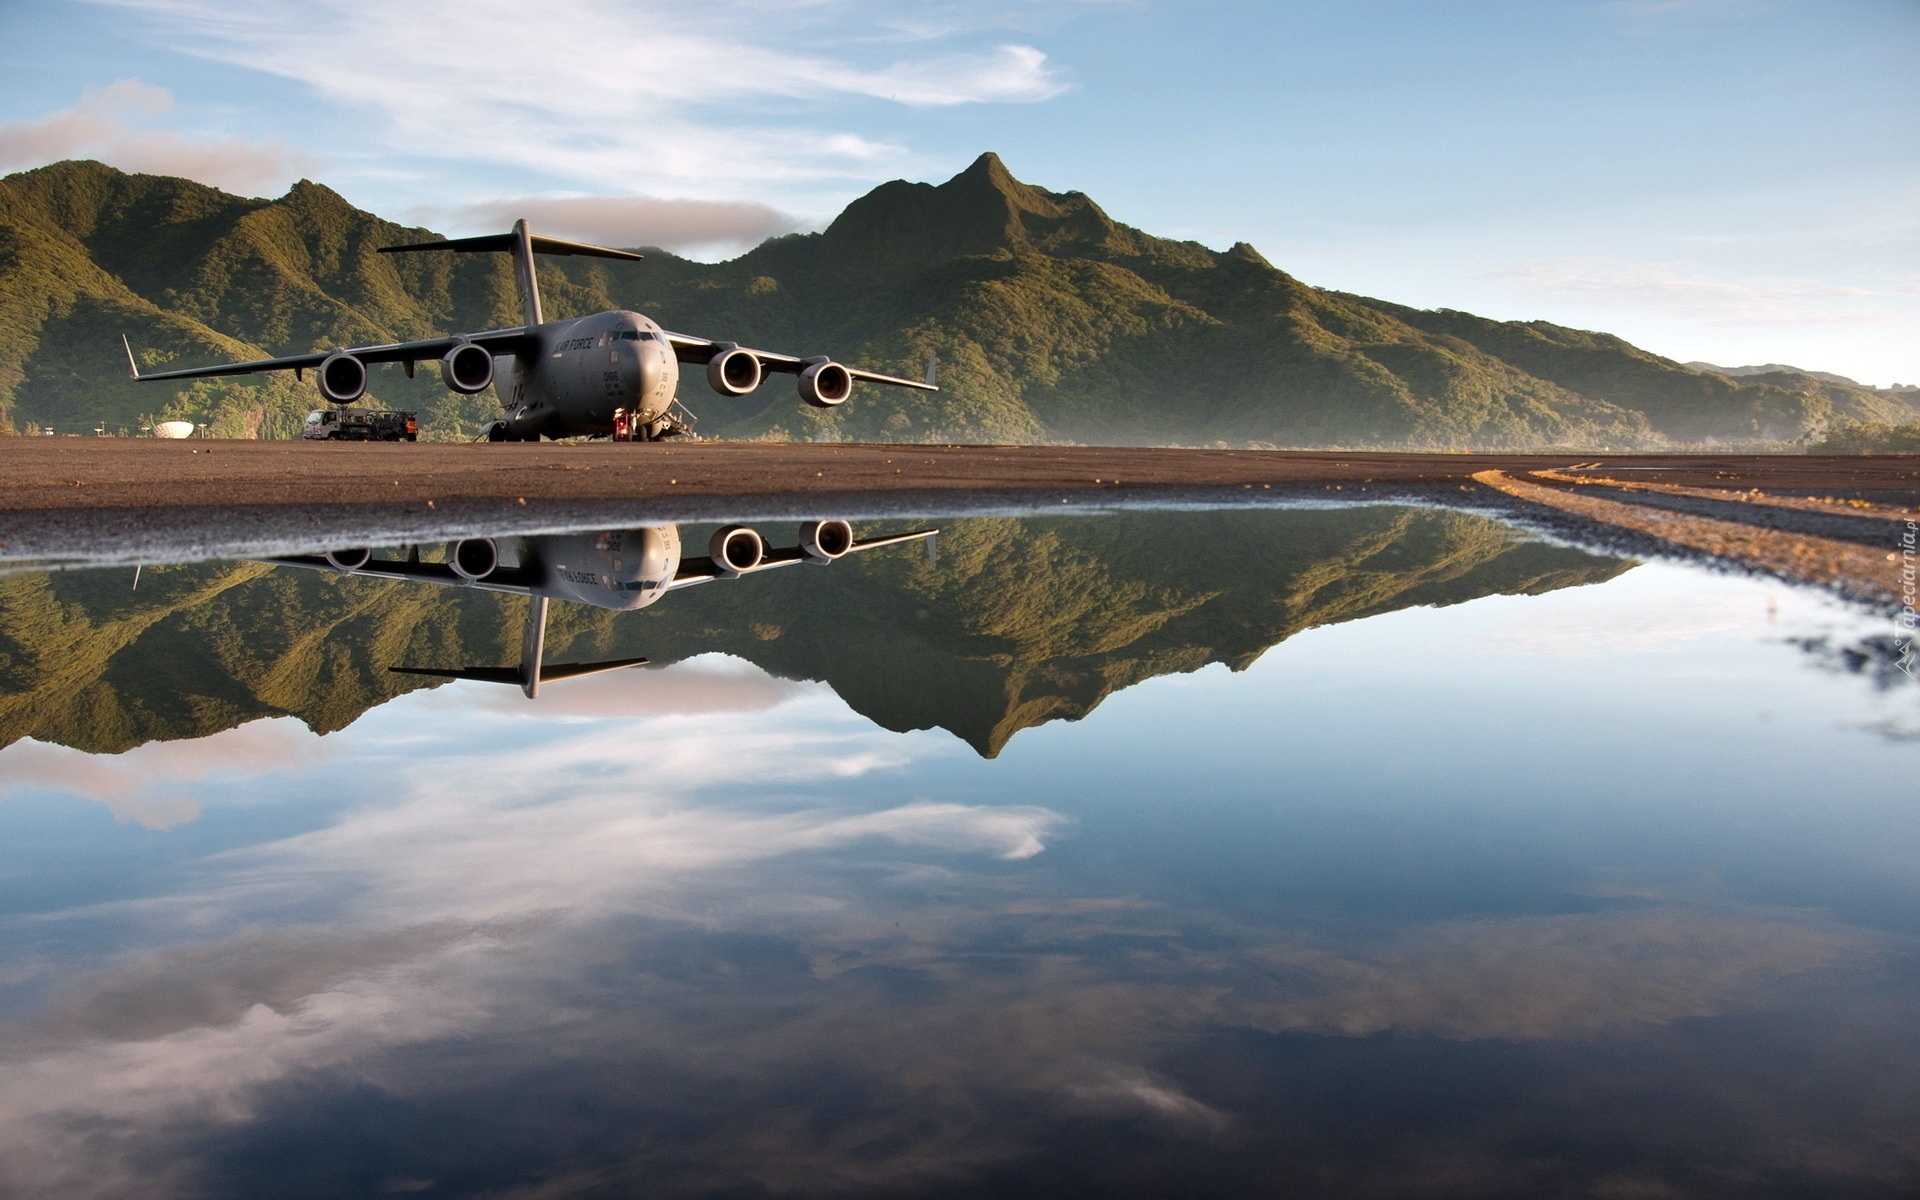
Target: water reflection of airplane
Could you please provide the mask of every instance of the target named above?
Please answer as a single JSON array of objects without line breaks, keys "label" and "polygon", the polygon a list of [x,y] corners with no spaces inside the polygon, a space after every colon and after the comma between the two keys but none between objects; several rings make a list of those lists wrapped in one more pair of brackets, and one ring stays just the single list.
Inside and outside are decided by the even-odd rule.
[{"label": "water reflection of airplane", "polygon": [[846,520],[825,520],[803,523],[798,547],[771,550],[757,530],[739,525],[724,526],[710,537],[707,556],[683,557],[678,526],[664,525],[591,533],[467,539],[449,544],[444,563],[421,561],[417,546],[403,559],[384,559],[363,548],[260,560],[272,564],[529,596],[530,600],[519,667],[389,668],[401,673],[517,684],[530,698],[537,696],[540,684],[646,664],[644,657],[594,663],[544,664],[544,644],[548,600],[558,599],[621,611],[644,608],[672,590],[798,564],[827,565],[850,554],[935,536],[936,528],[858,540]]}]

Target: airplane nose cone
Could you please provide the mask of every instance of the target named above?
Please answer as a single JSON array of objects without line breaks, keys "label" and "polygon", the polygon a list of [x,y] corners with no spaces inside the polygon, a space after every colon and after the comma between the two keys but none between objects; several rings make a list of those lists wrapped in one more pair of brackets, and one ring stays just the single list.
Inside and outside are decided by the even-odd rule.
[{"label": "airplane nose cone", "polygon": [[635,402],[644,419],[651,420],[664,415],[676,390],[678,375],[678,364],[670,355],[657,348],[661,343],[628,343],[636,348],[637,362],[635,372],[637,391]]}]

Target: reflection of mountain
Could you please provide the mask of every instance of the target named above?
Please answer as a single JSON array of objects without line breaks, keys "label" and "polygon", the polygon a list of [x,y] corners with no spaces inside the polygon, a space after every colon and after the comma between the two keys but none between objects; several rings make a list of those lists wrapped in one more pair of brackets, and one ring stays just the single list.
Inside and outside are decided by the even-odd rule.
[{"label": "reflection of mountain", "polygon": [[[1133,514],[1093,520],[1003,519],[952,522],[941,537],[937,566],[913,549],[705,587],[635,615],[557,604],[549,627],[549,661],[647,654],[658,664],[713,651],[735,654],[782,676],[825,680],[857,710],[888,729],[944,727],[991,756],[1020,728],[1086,714],[1110,693],[1154,676],[1222,661],[1239,670],[1272,645],[1308,627],[1421,605],[1454,603],[1489,594],[1544,591],[1611,578],[1626,564],[1524,540],[1499,523],[1459,513],[1369,507],[1334,511]],[[225,564],[147,569],[136,592],[126,570],[0,578],[0,746],[24,736],[112,753],[146,741],[202,736],[260,716],[293,714],[324,733],[423,681],[386,672],[387,665],[449,666],[511,659],[517,651],[519,600],[457,590]]]}]

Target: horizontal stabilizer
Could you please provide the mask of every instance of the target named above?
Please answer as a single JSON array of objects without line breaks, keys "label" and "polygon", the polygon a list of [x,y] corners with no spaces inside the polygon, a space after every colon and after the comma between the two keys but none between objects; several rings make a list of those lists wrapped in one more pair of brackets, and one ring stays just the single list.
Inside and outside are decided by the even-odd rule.
[{"label": "horizontal stabilizer", "polygon": [[649,658],[641,657],[595,663],[562,664],[542,666],[540,677],[543,683],[580,677],[649,664]]},{"label": "horizontal stabilizer", "polygon": [[[394,253],[443,250],[467,253],[474,252],[512,252],[517,236],[507,233],[378,248],[380,253]],[[531,234],[529,241],[535,253],[562,256],[590,256],[632,261],[644,261],[644,256],[634,252],[600,247]]]},{"label": "horizontal stabilizer", "polygon": [[[467,680],[522,686],[525,682],[520,667],[423,668],[395,666],[389,668],[390,672],[452,679]],[[602,662],[544,665],[540,669],[539,682],[546,683],[575,678],[649,664],[649,658],[640,657]]]},{"label": "horizontal stabilizer", "polygon": [[397,666],[388,668],[393,673],[509,684],[517,686],[522,682],[520,669],[512,667],[428,668],[402,667]]}]

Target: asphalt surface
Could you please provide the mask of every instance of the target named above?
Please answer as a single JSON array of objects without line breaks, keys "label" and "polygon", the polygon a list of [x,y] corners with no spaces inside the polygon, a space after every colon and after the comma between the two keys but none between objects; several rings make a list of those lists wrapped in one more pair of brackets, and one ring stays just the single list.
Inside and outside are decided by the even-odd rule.
[{"label": "asphalt surface", "polygon": [[651,444],[410,444],[17,437],[0,439],[0,514],[222,507],[349,504],[397,508],[433,505],[609,501],[672,502],[692,498],[879,496],[935,504],[962,494],[992,493],[1082,497],[1123,488],[1140,493],[1281,487],[1289,490],[1461,486],[1486,469],[1516,472],[1594,464],[1610,473],[1686,486],[1726,489],[1766,488],[1910,503],[1920,500],[1920,458],[1900,456],[1654,456],[1350,453],[1194,449],[725,443]]},{"label": "asphalt surface", "polygon": [[[1607,526],[1605,505],[1548,504],[1549,492],[1604,496],[1617,505],[1688,510],[1705,517],[1890,550],[1920,506],[1920,458],[1910,456],[1429,454],[1137,448],[718,443],[396,444],[0,437],[0,563],[181,561],[205,557],[249,557],[318,548],[683,521],[771,520],[792,517],[913,517],[1044,511],[1071,512],[1143,505],[1403,501],[1489,510],[1581,541],[1580,525]],[[1659,546],[1639,520],[1613,524],[1611,544],[1641,551]],[[1525,486],[1493,488],[1488,471]]]}]

